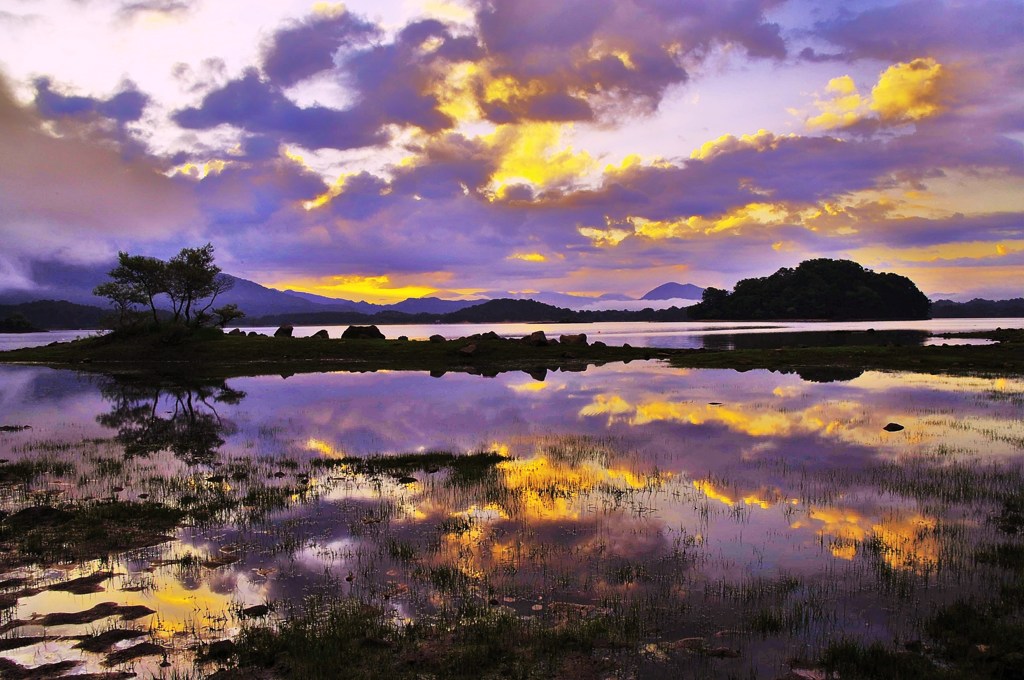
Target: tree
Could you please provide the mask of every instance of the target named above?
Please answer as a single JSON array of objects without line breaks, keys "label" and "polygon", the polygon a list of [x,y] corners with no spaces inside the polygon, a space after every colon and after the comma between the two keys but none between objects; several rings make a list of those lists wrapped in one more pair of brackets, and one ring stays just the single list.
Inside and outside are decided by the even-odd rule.
[{"label": "tree", "polygon": [[919,319],[928,317],[930,302],[909,278],[890,273],[875,273],[852,261],[820,258],[802,262],[795,268],[783,268],[768,277],[745,279],[736,284],[732,293],[712,288],[706,290],[701,303],[688,309],[692,319],[739,319],[744,320],[767,319]]},{"label": "tree", "polygon": [[245,316],[244,312],[240,310],[236,304],[232,303],[211,310],[214,315],[218,318],[217,325],[223,328],[234,320]]},{"label": "tree", "polygon": [[[131,295],[138,304],[147,303],[152,313],[154,324],[160,326],[154,297],[167,292],[167,263],[153,257],[134,255],[121,251],[118,255],[118,266],[109,272],[112,282],[123,288],[119,294],[123,297],[128,294],[128,288],[133,291]],[[108,287],[106,293],[93,293],[107,298],[114,290]]]},{"label": "tree", "polygon": [[118,312],[118,323],[120,327],[128,326],[128,321],[131,316],[136,304],[142,304],[146,302],[146,297],[139,289],[127,283],[116,281],[108,281],[96,287],[93,291],[94,295],[108,298]]},{"label": "tree", "polygon": [[[171,300],[175,322],[182,320],[187,324],[191,324],[198,318],[202,318],[215,301],[218,295],[233,287],[233,280],[226,276],[221,275],[221,269],[213,263],[213,245],[209,243],[199,248],[184,248],[167,263],[166,291]],[[199,305],[208,298],[204,306]]]}]

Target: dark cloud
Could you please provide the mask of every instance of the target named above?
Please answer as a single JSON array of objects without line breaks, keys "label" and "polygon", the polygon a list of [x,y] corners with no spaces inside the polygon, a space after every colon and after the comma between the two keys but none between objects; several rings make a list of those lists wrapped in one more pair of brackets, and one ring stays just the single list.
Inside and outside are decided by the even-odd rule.
[{"label": "dark cloud", "polygon": [[843,49],[847,59],[874,58],[890,61],[908,60],[940,51],[964,54],[989,53],[1019,47],[1024,30],[1024,10],[1018,0],[982,0],[966,3],[943,0],[916,0],[873,8],[857,13],[844,9],[834,17],[816,24],[816,34]]},{"label": "dark cloud", "polygon": [[[286,96],[283,87],[331,67],[333,51],[345,36],[368,37],[376,30],[346,14],[336,20],[311,21],[277,33],[263,65],[269,76],[264,79],[255,69],[207,94],[198,107],[181,110],[174,115],[175,122],[186,128],[205,129],[228,123],[254,134],[272,134],[307,147],[345,149],[377,145],[388,141],[387,125],[414,126],[432,134],[450,128],[455,122],[439,110],[440,102],[433,90],[451,60],[478,56],[468,40],[452,36],[445,24],[431,20],[410,24],[401,31],[394,42],[350,49],[334,75],[353,91],[355,102],[349,109],[340,110],[323,106],[299,107]],[[307,50],[297,47],[303,41],[311,47]]]},{"label": "dark cloud", "polygon": [[477,140],[471,140],[457,134],[451,134],[431,142],[417,151],[419,160],[416,165],[396,168],[392,188],[400,193],[428,198],[441,198],[483,189],[488,183],[497,166],[498,159],[493,149]]},{"label": "dark cloud", "polygon": [[149,97],[141,92],[130,82],[122,85],[122,90],[106,100],[89,97],[63,94],[53,90],[51,80],[47,78],[38,78],[33,82],[36,88],[35,105],[40,114],[46,118],[73,117],[98,115],[122,123],[137,121],[142,117],[143,112],[149,101]]},{"label": "dark cloud", "polygon": [[255,134],[272,134],[282,141],[297,143],[309,148],[332,148],[343,149],[370,146],[386,141],[386,137],[379,129],[378,121],[369,117],[365,109],[346,110],[342,111],[321,106],[302,108],[288,99],[277,86],[261,78],[256,69],[250,69],[241,77],[206,95],[199,107],[184,109],[174,114],[174,119],[182,128],[207,129],[223,124],[233,125]]},{"label": "dark cloud", "polygon": [[524,94],[486,103],[484,111],[493,122],[508,122],[514,119],[549,120],[590,120],[602,100],[612,98],[617,106],[601,109],[610,116],[654,111],[668,87],[687,81],[684,62],[697,62],[717,44],[740,44],[752,58],[783,58],[787,53],[778,25],[766,22],[764,10],[778,3],[770,0],[734,0],[730,2],[687,2],[587,0],[553,3],[542,0],[515,0],[500,3],[478,2],[477,17],[481,38],[496,77],[509,77],[529,86]]},{"label": "dark cloud", "polygon": [[334,55],[341,48],[364,44],[368,40],[380,36],[380,31],[376,26],[363,20],[348,12],[332,16],[314,16],[288,26],[276,32],[265,49],[263,57],[263,70],[272,82],[283,87],[287,87],[315,74],[335,67]]}]

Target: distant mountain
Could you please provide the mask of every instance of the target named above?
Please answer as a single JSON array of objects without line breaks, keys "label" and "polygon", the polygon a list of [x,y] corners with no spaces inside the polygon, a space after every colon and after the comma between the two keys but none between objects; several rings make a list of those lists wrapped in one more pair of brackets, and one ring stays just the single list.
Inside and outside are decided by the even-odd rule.
[{"label": "distant mountain", "polygon": [[384,306],[383,309],[412,314],[424,313],[435,314],[445,314],[476,306],[488,302],[484,300],[446,300],[434,297],[426,297],[422,298],[410,298],[401,302]]},{"label": "distant mountain", "polygon": [[704,289],[692,284],[681,284],[674,282],[668,282],[653,289],[641,297],[642,300],[660,300],[675,299],[700,300],[702,296]]},{"label": "distant mountain", "polygon": [[931,308],[931,314],[933,318],[977,318],[1024,317],[1024,298],[1018,298],[996,301],[978,298],[965,302],[957,302],[945,299],[933,301]]}]

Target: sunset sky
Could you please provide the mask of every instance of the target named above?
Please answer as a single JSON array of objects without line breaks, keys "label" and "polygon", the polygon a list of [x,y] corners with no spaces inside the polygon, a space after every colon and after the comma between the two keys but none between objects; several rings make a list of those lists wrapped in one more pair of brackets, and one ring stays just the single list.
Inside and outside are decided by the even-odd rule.
[{"label": "sunset sky", "polygon": [[224,270],[271,286],[383,303],[428,294],[453,297],[498,292],[642,293],[668,280],[724,287],[814,257],[842,257],[909,276],[927,293],[1004,298],[1024,296],[1024,2],[1016,0],[466,0],[358,0],[342,4],[284,0],[7,0],[0,5],[0,289],[32,287],[35,262],[102,263],[124,250],[167,258],[183,246],[212,242]]}]

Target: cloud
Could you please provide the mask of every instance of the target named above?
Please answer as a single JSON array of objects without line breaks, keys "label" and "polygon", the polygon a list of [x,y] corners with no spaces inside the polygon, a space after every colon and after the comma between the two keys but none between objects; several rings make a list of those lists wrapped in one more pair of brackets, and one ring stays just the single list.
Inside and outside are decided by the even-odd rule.
[{"label": "cloud", "polygon": [[512,0],[500,3],[477,2],[476,19],[487,58],[478,93],[481,109],[487,118],[499,124],[523,120],[554,121],[581,121],[654,111],[669,87],[685,82],[689,76],[683,62],[697,63],[716,45],[739,45],[754,58],[782,58],[787,53],[777,25],[766,22],[764,10],[777,3],[748,0],[725,2],[686,2],[587,0],[553,3],[536,0]]},{"label": "cloud", "polygon": [[301,108],[288,99],[278,86],[261,78],[256,69],[248,69],[243,76],[206,95],[199,107],[186,108],[175,113],[172,119],[183,128],[206,129],[225,124],[236,126],[251,133],[272,134],[282,140],[296,143],[312,149],[325,148],[345,149],[376,145],[385,142],[387,137],[365,110],[351,110],[341,111],[321,106]]},{"label": "cloud", "polygon": [[927,57],[894,64],[881,73],[869,96],[861,95],[853,79],[847,75],[831,79],[826,88],[827,98],[815,102],[821,113],[805,121],[809,128],[827,129],[848,128],[872,118],[883,125],[896,125],[930,118],[942,112],[950,98],[948,91],[951,80],[946,69],[933,58]]},{"label": "cloud", "polygon": [[186,233],[188,225],[197,219],[196,206],[189,193],[181,184],[161,174],[161,168],[150,159],[138,156],[127,158],[110,144],[87,137],[68,135],[58,138],[43,131],[42,122],[33,112],[16,103],[4,82],[0,78],[0,156],[5,160],[0,165],[0,224],[4,225],[4,250],[24,256],[47,257],[59,254],[64,260],[77,262],[95,260],[117,251],[111,244],[119,239],[158,239]]},{"label": "cloud", "polygon": [[106,100],[90,97],[65,94],[54,91],[50,78],[42,77],[34,81],[36,92],[34,103],[41,116],[48,118],[99,116],[111,119],[120,123],[133,122],[141,118],[150,98],[139,90],[132,82],[122,83],[121,90]]},{"label": "cloud", "polygon": [[364,44],[381,33],[376,26],[357,17],[350,12],[342,10],[336,13],[314,14],[275,32],[263,53],[263,69],[271,82],[282,87],[287,87],[315,74],[335,67],[334,57],[338,50]]},{"label": "cloud", "polygon": [[138,15],[148,13],[166,15],[172,15],[184,13],[193,9],[195,5],[195,0],[133,0],[128,2],[123,2],[118,12],[123,18],[132,19]]},{"label": "cloud", "polygon": [[831,18],[818,22],[815,27],[816,35],[845,50],[844,55],[849,60],[871,58],[887,61],[903,61],[938,52],[965,55],[1000,52],[1007,49],[1020,47],[1020,37],[1024,32],[1024,15],[1018,0],[979,0],[968,3],[954,2],[950,0],[917,0],[870,8],[858,13],[844,8]]}]

